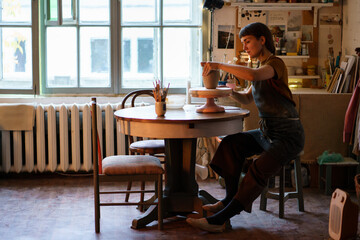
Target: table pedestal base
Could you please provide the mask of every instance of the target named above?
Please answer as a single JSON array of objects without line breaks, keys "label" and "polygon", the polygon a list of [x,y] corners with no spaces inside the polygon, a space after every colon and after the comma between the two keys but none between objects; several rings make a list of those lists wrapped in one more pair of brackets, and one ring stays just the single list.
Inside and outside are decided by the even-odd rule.
[{"label": "table pedestal base", "polygon": [[[189,217],[196,218],[206,217],[206,212],[202,208],[203,205],[216,203],[218,200],[212,196],[207,192],[201,189],[197,197],[187,197],[183,196],[179,197],[164,197],[163,202],[164,206],[163,207],[164,211],[163,215],[164,219],[170,217],[177,216],[177,215]],[[153,205],[148,208],[146,212],[134,219],[133,219],[131,228],[136,229],[144,228],[148,224],[153,221],[157,221],[157,205]]]},{"label": "table pedestal base", "polygon": [[197,108],[196,112],[201,113],[218,113],[225,112],[225,108],[216,105],[214,99],[215,98],[224,97],[228,96],[232,93],[232,89],[227,87],[221,87],[219,88],[214,89],[198,88],[192,88],[190,89],[190,93],[193,97],[206,98],[206,104],[205,104],[199,108]]},{"label": "table pedestal base", "polygon": [[[165,165],[166,175],[166,180],[163,199],[163,210],[164,218],[178,215],[196,218],[202,217],[206,214],[201,207],[205,204],[214,203],[218,201],[205,191],[201,190],[199,191],[198,185],[195,179],[195,172],[196,150],[197,138],[192,138],[190,139],[165,139],[166,153],[166,161]],[[146,225],[153,221],[157,220],[157,205],[152,205],[145,213],[133,220],[132,224],[132,228],[136,229],[146,227]]]}]

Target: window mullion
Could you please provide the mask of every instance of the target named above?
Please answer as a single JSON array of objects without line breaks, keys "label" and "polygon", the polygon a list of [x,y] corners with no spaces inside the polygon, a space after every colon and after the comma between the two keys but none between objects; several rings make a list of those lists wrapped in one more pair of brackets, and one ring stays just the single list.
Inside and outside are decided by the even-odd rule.
[{"label": "window mullion", "polygon": [[159,17],[160,17],[159,21],[160,25],[160,38],[159,61],[160,72],[161,86],[165,85],[164,84],[163,60],[163,41],[164,43],[163,34],[163,1],[160,1],[160,12]]},{"label": "window mullion", "polygon": [[109,11],[110,17],[110,28],[109,26],[110,34],[110,52],[111,56],[110,61],[111,77],[110,75],[111,82],[111,86],[113,90],[113,93],[117,94],[120,93],[121,79],[121,49],[121,24],[120,19],[121,15],[120,8],[120,0],[112,0],[110,3],[110,7]]},{"label": "window mullion", "polygon": [[72,16],[74,21],[78,22],[78,17],[76,16],[79,16],[78,11],[79,7],[78,9],[79,4],[78,6],[78,1],[76,0],[72,0],[72,7],[71,12],[72,10]]},{"label": "window mullion", "polygon": [[77,23],[76,27],[77,31],[77,88],[80,88],[80,74],[81,70],[80,67],[81,69],[80,62],[80,27]]},{"label": "window mullion", "polygon": [[58,10],[57,8],[58,12],[58,25],[62,25],[63,24],[63,20],[62,13],[63,12],[62,9],[62,0],[58,0]]},{"label": "window mullion", "polygon": [[33,65],[32,67],[33,75],[32,73],[33,81],[33,93],[36,94],[40,94],[40,66],[39,45],[40,40],[39,27],[39,9],[38,7],[39,5],[37,1],[32,1],[32,22],[31,20],[32,26],[31,25],[32,32],[32,61]]},{"label": "window mullion", "polygon": [[[80,88],[80,76],[81,71],[80,60],[80,23],[79,19],[74,18],[76,16],[73,16],[73,19],[75,21],[77,32],[77,88]],[[77,6],[79,1],[73,0],[72,0],[73,6],[72,4],[73,8],[75,6],[74,3],[76,1]],[[79,14],[76,15],[79,16]],[[75,8],[78,9],[80,8]],[[74,11],[73,13],[75,13]]]}]

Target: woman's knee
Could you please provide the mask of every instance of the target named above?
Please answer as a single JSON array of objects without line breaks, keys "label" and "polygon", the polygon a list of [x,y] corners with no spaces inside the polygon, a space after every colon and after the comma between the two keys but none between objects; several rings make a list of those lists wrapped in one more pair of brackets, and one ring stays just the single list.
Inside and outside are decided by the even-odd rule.
[{"label": "woman's knee", "polygon": [[258,159],[254,161],[252,165],[250,166],[249,170],[254,177],[255,178],[259,181],[261,185],[265,184],[270,177],[274,175],[281,169],[282,165],[281,161],[280,161],[268,153],[263,153]]},{"label": "woman's knee", "polygon": [[241,132],[240,133],[229,135],[226,136],[222,139],[221,144],[232,145],[234,144],[239,145],[241,144],[242,145],[248,141],[245,140],[249,137],[247,135]]}]

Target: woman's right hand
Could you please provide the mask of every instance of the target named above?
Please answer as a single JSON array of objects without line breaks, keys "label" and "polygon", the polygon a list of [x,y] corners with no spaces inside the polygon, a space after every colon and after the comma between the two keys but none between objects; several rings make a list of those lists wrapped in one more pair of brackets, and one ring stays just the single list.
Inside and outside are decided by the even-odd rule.
[{"label": "woman's right hand", "polygon": [[201,66],[203,67],[203,71],[202,76],[207,76],[210,72],[212,70],[220,69],[219,68],[220,63],[218,62],[201,62]]}]

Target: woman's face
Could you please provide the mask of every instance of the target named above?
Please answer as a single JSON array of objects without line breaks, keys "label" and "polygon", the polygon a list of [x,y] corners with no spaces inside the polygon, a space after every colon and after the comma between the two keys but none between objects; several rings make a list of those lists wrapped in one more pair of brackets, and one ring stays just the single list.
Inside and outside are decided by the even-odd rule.
[{"label": "woman's face", "polygon": [[255,36],[251,35],[248,35],[241,38],[241,41],[243,45],[243,49],[247,52],[250,57],[251,58],[255,58],[259,57],[262,50],[263,46],[265,42],[265,39],[262,35],[258,40]]}]

